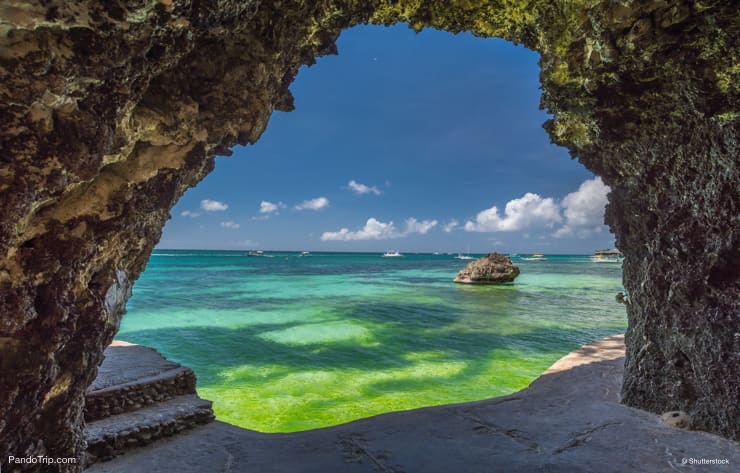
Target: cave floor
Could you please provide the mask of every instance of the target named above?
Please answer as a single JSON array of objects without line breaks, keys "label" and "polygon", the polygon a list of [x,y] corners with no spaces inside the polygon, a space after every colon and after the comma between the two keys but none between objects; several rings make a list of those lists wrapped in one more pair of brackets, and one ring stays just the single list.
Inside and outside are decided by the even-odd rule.
[{"label": "cave floor", "polygon": [[[595,472],[736,471],[740,463],[740,445],[709,433],[672,428],[661,422],[659,416],[618,404],[624,360],[623,336],[613,336],[583,347],[561,359],[526,389],[511,395],[482,401],[385,414],[334,427],[288,434],[265,434],[215,422],[135,450],[109,462],[96,464],[87,469],[87,473],[230,472],[347,472],[418,473],[531,472]],[[697,463],[714,459],[727,462],[723,465]]]},{"label": "cave floor", "polygon": [[113,386],[139,381],[144,377],[158,376],[170,370],[181,367],[180,364],[167,360],[155,350],[145,346],[133,344],[115,339],[105,352],[105,359],[98,370],[97,377],[89,388],[88,392],[109,388]]}]

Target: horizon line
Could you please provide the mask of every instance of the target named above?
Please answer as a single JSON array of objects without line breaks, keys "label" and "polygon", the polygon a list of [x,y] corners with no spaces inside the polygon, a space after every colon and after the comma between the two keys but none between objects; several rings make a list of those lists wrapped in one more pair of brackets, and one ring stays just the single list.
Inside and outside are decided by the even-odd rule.
[{"label": "horizon line", "polygon": [[[257,251],[279,253],[300,253],[303,251],[308,251],[312,253],[339,253],[362,254],[367,254],[384,253],[384,250],[364,251],[355,251],[347,250],[343,251],[327,250],[307,250],[303,249],[293,250],[259,249],[261,250],[239,249],[229,249],[187,248],[173,249],[175,248],[154,248],[151,252],[158,251],[208,251],[241,252],[245,253],[251,251]],[[499,252],[497,253],[508,255],[518,255],[522,254],[527,255],[537,253],[542,253],[543,255],[562,256],[590,256],[594,253],[544,253],[535,251],[536,252]],[[410,254],[425,254],[434,255],[434,251],[404,251]],[[462,252],[456,252],[438,251],[439,255],[445,255],[462,254]],[[471,252],[465,254],[486,254],[498,251],[486,251],[484,252]]]}]

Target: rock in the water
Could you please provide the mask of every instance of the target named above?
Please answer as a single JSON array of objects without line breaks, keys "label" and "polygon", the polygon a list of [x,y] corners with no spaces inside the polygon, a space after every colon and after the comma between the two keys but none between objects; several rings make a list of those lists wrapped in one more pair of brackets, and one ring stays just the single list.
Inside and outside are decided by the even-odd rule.
[{"label": "rock in the water", "polygon": [[512,282],[519,275],[520,271],[518,267],[514,265],[509,257],[496,253],[489,253],[485,257],[471,262],[457,274],[454,282],[458,283],[473,284],[498,284]]}]

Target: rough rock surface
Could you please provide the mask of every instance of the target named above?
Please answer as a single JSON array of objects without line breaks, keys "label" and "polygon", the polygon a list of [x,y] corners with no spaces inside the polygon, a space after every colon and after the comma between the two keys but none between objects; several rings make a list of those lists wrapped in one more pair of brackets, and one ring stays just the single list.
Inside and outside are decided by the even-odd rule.
[{"label": "rough rock surface", "polygon": [[[217,471],[275,473],[318,473],[331,472],[354,473],[488,473],[496,471],[511,473],[551,472],[556,473],[659,473],[681,471],[728,473],[736,471],[740,458],[740,447],[735,443],[715,435],[669,427],[656,415],[621,405],[619,399],[624,360],[623,336],[614,336],[583,347],[561,359],[526,389],[511,395],[477,402],[435,407],[382,415],[334,427],[290,434],[263,434],[218,422],[129,453],[110,462],[94,465],[88,473],[195,473]],[[726,465],[688,465],[689,458],[728,460]]]},{"label": "rough rock surface", "polygon": [[519,275],[520,271],[518,267],[514,265],[509,257],[496,253],[490,253],[483,257],[469,263],[466,267],[459,271],[454,281],[455,283],[476,284],[499,284],[511,282]]},{"label": "rough rock surface", "polygon": [[288,87],[302,64],[312,64],[318,55],[335,53],[335,40],[343,29],[362,23],[406,23],[417,29],[429,27],[511,40],[541,53],[542,104],[554,117],[544,125],[554,142],[562,145],[612,188],[606,218],[625,257],[624,284],[630,299],[623,401],[659,413],[677,409],[688,413],[693,427],[738,437],[740,404],[739,322],[740,210],[738,155],[740,29],[735,1],[635,0],[432,1],[340,0],[295,1],[225,0],[138,0],[92,1],[33,0],[0,3],[0,459],[10,454],[76,456],[82,452],[83,396],[118,325],[131,290],[178,198],[212,169],[215,154],[229,154],[231,145],[254,143],[262,133],[273,110],[293,109]]}]

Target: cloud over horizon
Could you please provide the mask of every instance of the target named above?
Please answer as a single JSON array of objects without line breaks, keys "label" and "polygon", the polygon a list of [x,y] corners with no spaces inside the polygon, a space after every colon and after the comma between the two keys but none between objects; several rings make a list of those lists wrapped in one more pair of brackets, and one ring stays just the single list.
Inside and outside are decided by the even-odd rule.
[{"label": "cloud over horizon", "polygon": [[347,186],[350,190],[354,192],[355,194],[360,195],[371,193],[376,195],[380,195],[381,191],[375,186],[368,186],[364,184],[359,183],[354,180],[350,180]]},{"label": "cloud over horizon", "polygon": [[437,220],[427,220],[419,221],[413,217],[405,220],[405,227],[401,232],[392,221],[387,223],[383,222],[371,217],[367,221],[363,228],[356,231],[351,231],[347,228],[342,228],[336,232],[324,232],[320,238],[323,241],[341,241],[364,240],[379,240],[401,238],[416,233],[424,235],[438,224]]},{"label": "cloud over horizon", "polygon": [[405,220],[406,227],[404,231],[400,236],[406,236],[412,233],[416,233],[424,235],[438,224],[438,220],[430,220],[418,221],[413,217]]},{"label": "cloud over horizon", "polygon": [[605,208],[608,201],[607,196],[611,189],[603,183],[600,177],[584,181],[575,192],[570,193],[564,197],[561,203],[565,220],[565,224],[552,235],[557,238],[572,236],[580,238],[585,238],[595,233],[600,233],[604,227],[603,221]]},{"label": "cloud over horizon", "polygon": [[[568,194],[558,203],[552,198],[543,198],[537,194],[527,193],[521,198],[511,200],[505,205],[504,216],[500,215],[496,206],[483,210],[477,214],[474,221],[468,220],[463,228],[470,232],[509,232],[541,228],[551,228],[556,224],[563,224],[551,235],[556,238],[570,237],[585,238],[602,232],[604,228],[603,219],[609,189],[598,176],[582,182],[577,190]],[[446,232],[454,220],[444,227]],[[529,238],[529,233],[524,233],[523,238]]]},{"label": "cloud over horizon", "polygon": [[304,210],[319,210],[324,208],[328,206],[330,202],[327,198],[322,196],[320,197],[303,201],[302,203],[295,206],[294,209],[299,211]]},{"label": "cloud over horizon", "polygon": [[449,233],[456,229],[459,225],[459,221],[455,219],[451,219],[448,223],[444,225],[443,230],[445,233]]},{"label": "cloud over horizon", "polygon": [[201,200],[200,205],[202,209],[208,212],[220,211],[224,211],[228,209],[228,205],[222,202],[217,201],[208,199]]},{"label": "cloud over horizon", "polygon": [[552,198],[543,198],[537,194],[528,192],[520,198],[511,200],[506,204],[503,217],[500,215],[496,206],[483,210],[477,214],[474,221],[466,221],[464,229],[469,232],[509,232],[522,230],[534,227],[550,227],[562,221],[559,207]]}]

